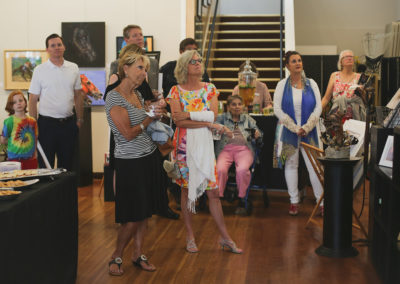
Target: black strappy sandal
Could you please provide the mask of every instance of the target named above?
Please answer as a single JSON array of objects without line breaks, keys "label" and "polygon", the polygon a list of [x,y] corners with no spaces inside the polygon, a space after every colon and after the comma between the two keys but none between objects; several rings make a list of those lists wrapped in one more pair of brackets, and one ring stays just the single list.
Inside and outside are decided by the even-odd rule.
[{"label": "black strappy sandal", "polygon": [[135,266],[139,267],[143,270],[151,272],[153,272],[157,269],[153,266],[153,269],[148,269],[144,267],[143,267],[141,263],[143,262],[149,266],[151,266],[153,265],[149,263],[147,258],[146,256],[142,254],[142,255],[138,257],[136,261],[132,261],[132,262]]},{"label": "black strappy sandal", "polygon": [[[123,274],[123,272],[121,272],[122,259],[119,257],[117,257],[113,259],[108,263],[109,269],[109,274],[113,276],[122,276]],[[110,266],[114,264],[116,264],[118,267],[118,272],[111,272],[110,270]]]}]

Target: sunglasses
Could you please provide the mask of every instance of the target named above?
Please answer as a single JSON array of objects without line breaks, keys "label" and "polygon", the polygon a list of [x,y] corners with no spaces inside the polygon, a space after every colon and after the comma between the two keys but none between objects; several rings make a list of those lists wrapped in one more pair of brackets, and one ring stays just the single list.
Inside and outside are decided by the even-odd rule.
[{"label": "sunglasses", "polygon": [[202,63],[202,59],[196,59],[198,60],[194,59],[191,59],[189,62],[189,64],[196,65],[197,61],[200,65]]}]

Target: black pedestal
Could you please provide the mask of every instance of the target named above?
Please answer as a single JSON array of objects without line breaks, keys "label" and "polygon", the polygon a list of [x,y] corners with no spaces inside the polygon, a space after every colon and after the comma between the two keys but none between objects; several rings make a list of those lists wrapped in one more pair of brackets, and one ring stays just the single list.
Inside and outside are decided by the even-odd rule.
[{"label": "black pedestal", "polygon": [[323,243],[320,247],[316,249],[316,253],[323,256],[334,257],[350,257],[358,255],[358,251],[352,246],[352,217],[353,195],[353,167],[361,158],[339,159],[318,158],[324,166],[324,212],[323,235]]},{"label": "black pedestal", "polygon": [[84,107],[83,116],[84,122],[79,130],[79,150],[78,163],[79,161],[78,168],[78,186],[81,187],[91,185],[93,182],[92,157],[92,144],[91,111],[91,107]]}]

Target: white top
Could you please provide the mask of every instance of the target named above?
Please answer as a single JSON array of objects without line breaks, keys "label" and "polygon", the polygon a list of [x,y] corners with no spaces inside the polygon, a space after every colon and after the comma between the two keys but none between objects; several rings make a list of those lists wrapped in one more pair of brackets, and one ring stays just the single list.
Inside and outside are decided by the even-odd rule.
[{"label": "white top", "polygon": [[287,78],[282,80],[277,84],[274,95],[274,113],[278,118],[287,128],[293,132],[297,132],[301,127],[308,133],[315,126],[322,111],[321,100],[320,92],[318,86],[314,80],[309,78],[310,84],[315,96],[316,100],[316,104],[314,109],[305,125],[301,125],[301,114],[302,94],[302,90],[292,87],[292,91],[294,108],[297,125],[294,122],[287,114],[283,112],[281,105],[283,94],[284,89],[287,79]]},{"label": "white top", "polygon": [[63,66],[55,66],[50,60],[36,67],[34,70],[29,90],[29,93],[40,96],[40,101],[38,111],[40,115],[58,118],[64,118],[73,115],[74,97],[74,91],[82,88],[78,66],[74,63],[64,60]]}]

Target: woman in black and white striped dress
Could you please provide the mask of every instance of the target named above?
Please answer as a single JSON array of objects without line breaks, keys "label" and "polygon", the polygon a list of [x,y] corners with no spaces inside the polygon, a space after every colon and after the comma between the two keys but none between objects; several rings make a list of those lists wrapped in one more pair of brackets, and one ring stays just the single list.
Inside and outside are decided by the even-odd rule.
[{"label": "woman in black and white striped dress", "polygon": [[147,259],[142,253],[142,244],[147,225],[147,219],[157,212],[158,208],[155,196],[162,185],[162,177],[165,173],[161,165],[160,156],[157,148],[145,130],[154,119],[160,118],[162,111],[160,107],[155,108],[155,117],[150,117],[145,114],[144,101],[140,93],[135,90],[144,81],[149,65],[149,60],[146,56],[135,53],[129,52],[120,59],[119,66],[119,73],[122,79],[119,86],[107,94],[106,103],[106,109],[107,119],[115,138],[115,159],[116,181],[115,214],[116,222],[121,224],[118,234],[117,245],[109,264],[109,274],[119,276],[123,274],[122,266],[122,257],[124,249],[131,239],[134,239],[134,251],[132,257],[132,262],[144,270],[155,271],[154,265],[150,264]]}]

